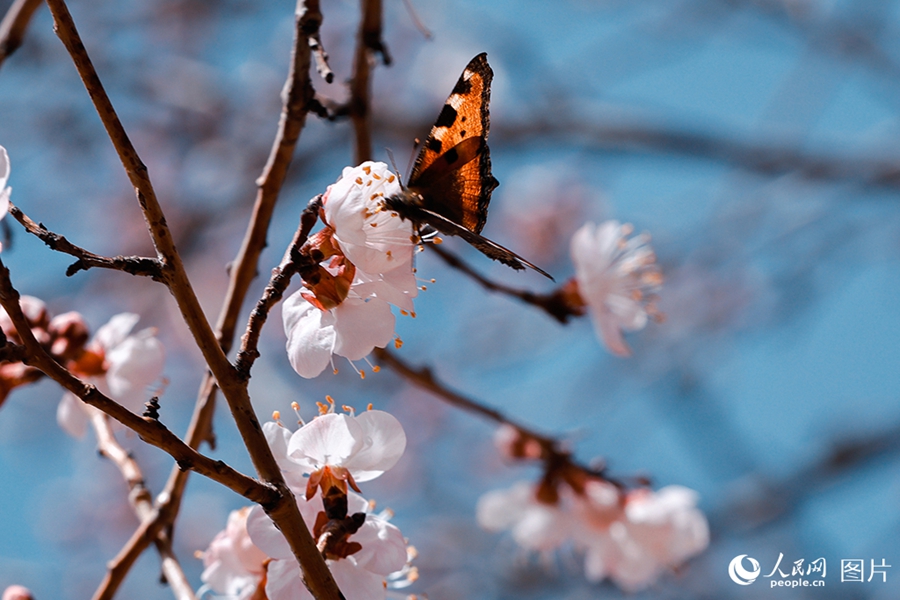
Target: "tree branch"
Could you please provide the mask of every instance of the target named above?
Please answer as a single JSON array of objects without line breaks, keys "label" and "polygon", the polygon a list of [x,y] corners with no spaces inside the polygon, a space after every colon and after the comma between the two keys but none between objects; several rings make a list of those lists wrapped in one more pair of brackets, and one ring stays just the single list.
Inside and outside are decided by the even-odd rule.
[{"label": "tree branch", "polygon": [[571,311],[570,305],[566,303],[560,291],[549,294],[538,294],[525,290],[510,287],[487,278],[476,271],[459,257],[447,250],[441,245],[427,243],[426,247],[434,251],[449,266],[469,276],[487,290],[514,297],[525,303],[538,307],[561,323],[566,324],[570,316],[581,316]]},{"label": "tree branch", "polygon": [[[145,484],[142,472],[136,460],[117,441],[110,425],[109,419],[105,414],[96,412],[91,415],[91,423],[97,437],[99,452],[113,462],[119,470],[129,489],[129,500],[139,520],[143,522],[155,518],[156,514],[150,493]],[[172,549],[171,540],[164,532],[160,532],[154,540],[161,562],[162,573],[178,600],[196,600],[196,597]],[[127,574],[137,557],[120,560],[121,554],[109,565],[106,576],[94,595],[92,600],[110,600]]]},{"label": "tree branch", "polygon": [[[152,238],[163,266],[169,288],[205,360],[221,389],[256,470],[260,477],[275,488],[279,495],[277,501],[261,503],[284,535],[304,571],[304,580],[314,597],[324,600],[339,599],[341,594],[330,572],[301,516],[292,493],[285,483],[251,404],[246,384],[228,360],[203,313],[180,258],[145,167],[131,143],[100,81],[81,40],[64,0],[48,0],[57,33],[69,52],[109,136],[134,187]],[[309,47],[299,44],[300,62],[307,72],[310,64]],[[305,25],[307,6],[299,1],[296,13],[298,27]]]},{"label": "tree branch", "polygon": [[79,259],[67,268],[66,275],[71,276],[82,270],[87,270],[94,267],[123,271],[133,275],[150,277],[156,281],[164,282],[161,262],[154,258],[133,256],[128,257],[118,256],[110,258],[94,254],[68,241],[65,237],[49,231],[42,223],[36,223],[26,215],[17,207],[10,203],[9,212],[25,229],[29,233],[41,239],[50,249],[70,255]]},{"label": "tree branch", "polygon": [[322,194],[311,199],[301,216],[300,224],[288,249],[280,265],[272,270],[272,275],[263,295],[250,315],[235,364],[238,371],[243,378],[249,379],[252,365],[259,356],[258,343],[262,328],[266,321],[270,310],[283,296],[293,275],[302,271],[304,267],[315,265],[319,262],[305,255],[302,249],[312,228],[318,220],[318,212],[321,206]]},{"label": "tree branch", "polygon": [[349,113],[353,123],[355,135],[355,165],[370,160],[372,156],[372,143],[370,105],[371,83],[371,69],[374,53],[380,53],[385,65],[389,65],[392,60],[382,39],[382,0],[361,0],[361,20],[357,38],[353,72],[350,88]]},{"label": "tree branch", "polygon": [[0,259],[0,304],[4,308],[22,340],[26,354],[24,362],[30,366],[35,367],[88,404],[98,409],[136,432],[144,441],[165,451],[175,459],[181,468],[195,470],[254,502],[269,504],[278,499],[278,491],[238,472],[223,462],[208,458],[188,446],[157,420],[136,415],[98,390],[95,386],[85,383],[55,361],[34,336],[19,304],[19,294],[10,281],[9,271]]},{"label": "tree branch", "polygon": [[15,0],[0,23],[0,68],[6,59],[10,56],[21,46],[25,32],[35,11],[44,2],[41,0]]}]

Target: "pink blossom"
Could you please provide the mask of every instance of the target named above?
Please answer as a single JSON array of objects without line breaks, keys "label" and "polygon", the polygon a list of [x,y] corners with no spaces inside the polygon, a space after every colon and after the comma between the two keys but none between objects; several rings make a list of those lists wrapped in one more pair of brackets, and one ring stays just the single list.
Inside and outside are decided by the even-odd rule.
[{"label": "pink blossom", "polygon": [[204,570],[200,579],[214,591],[239,600],[244,600],[251,597],[259,585],[265,572],[265,562],[268,558],[264,552],[254,545],[247,531],[247,519],[251,507],[244,507],[229,514],[226,529],[218,533],[203,554]]},{"label": "pink blossom", "polygon": [[578,294],[590,312],[597,334],[611,352],[620,356],[628,356],[631,352],[624,340],[622,332],[642,329],[648,321],[648,315],[656,315],[652,304],[653,296],[662,283],[662,277],[653,251],[649,244],[649,236],[645,234],[627,239],[632,230],[630,225],[623,225],[616,221],[607,221],[598,226],[588,222],[574,234],[571,241],[571,255],[576,271],[575,278]]}]

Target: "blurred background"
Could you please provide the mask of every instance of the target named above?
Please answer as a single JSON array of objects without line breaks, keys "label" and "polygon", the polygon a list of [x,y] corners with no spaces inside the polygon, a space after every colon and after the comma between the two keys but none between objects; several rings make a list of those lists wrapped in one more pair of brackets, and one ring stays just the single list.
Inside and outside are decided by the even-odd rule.
[{"label": "blurred background", "polygon": [[[900,593],[900,303],[900,3],[878,0],[741,0],[411,1],[433,38],[425,39],[402,1],[385,2],[384,37],[395,63],[374,71],[373,120],[376,158],[386,160],[389,147],[403,170],[416,136],[424,136],[468,59],[485,50],[495,72],[490,139],[495,176],[500,180],[485,233],[565,280],[572,274],[568,238],[584,221],[617,218],[651,234],[667,280],[659,302],[668,319],[627,337],[635,356],[616,359],[600,345],[587,318],[562,325],[511,298],[491,295],[426,251],[417,261],[420,275],[438,280],[416,300],[418,318],[397,317],[404,359],[431,367],[448,385],[545,432],[570,439],[580,461],[604,458],[614,476],[648,475],[657,487],[676,483],[698,490],[713,533],[709,550],[637,598],[897,598]],[[149,171],[205,309],[215,319],[252,204],[258,177],[275,133],[293,31],[292,2],[169,0],[146,2],[73,1],[69,6],[107,90]],[[386,370],[361,382],[348,366],[308,382],[289,369],[278,309],[266,328],[250,388],[261,419],[297,400],[307,418],[326,393],[361,409],[369,402],[398,416],[409,436],[408,452],[394,470],[362,489],[397,514],[393,521],[419,550],[420,580],[412,590],[433,599],[620,598],[612,584],[588,585],[571,552],[541,562],[517,549],[509,537],[480,531],[473,518],[479,495],[537,475],[537,470],[506,464],[492,447],[493,426],[448,407]],[[44,382],[15,392],[0,410],[0,586],[26,584],[39,600],[88,598],[137,524],[115,466],[97,456],[93,439],[72,440],[55,425],[59,387]],[[23,46],[0,67],[0,141],[10,154],[12,201],[36,221],[101,255],[152,253],[133,192],[44,7],[36,13]],[[169,296],[158,283],[100,270],[64,277],[70,259],[50,251],[7,218],[3,257],[20,292],[45,299],[55,314],[78,309],[95,329],[119,311],[137,311],[167,345],[167,387],[160,418],[175,432],[184,432],[204,369]],[[308,199],[326,188],[352,160],[351,124],[308,118],[260,265],[263,274],[278,262]],[[197,588],[202,566],[196,557],[243,499],[194,475],[175,532],[176,551]],[[742,588],[727,578],[728,563],[738,553],[756,557],[767,573],[781,552],[785,561],[828,559],[827,587],[769,591],[766,579]],[[359,15],[357,2],[323,2],[322,38],[337,77],[332,85],[313,77],[321,95],[346,100]],[[547,292],[553,284],[532,272],[516,273],[453,240],[447,243],[488,276],[518,287]],[[123,598],[172,598],[159,580],[158,557],[146,551],[119,594]],[[226,409],[216,414],[217,458],[253,472]],[[839,583],[843,558],[887,560],[887,582]],[[172,466],[167,456],[126,435],[155,494]],[[260,278],[249,295],[252,303],[265,285]]]}]

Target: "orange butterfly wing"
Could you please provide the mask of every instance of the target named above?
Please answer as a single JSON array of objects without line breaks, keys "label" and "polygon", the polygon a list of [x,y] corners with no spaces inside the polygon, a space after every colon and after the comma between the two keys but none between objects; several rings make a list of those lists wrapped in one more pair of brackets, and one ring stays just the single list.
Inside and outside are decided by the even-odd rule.
[{"label": "orange butterfly wing", "polygon": [[427,208],[476,233],[480,233],[486,222],[491,193],[498,183],[491,174],[491,166],[487,140],[489,125],[489,111],[490,89],[493,73],[487,61],[486,53],[481,53],[470,61],[444,105],[415,162],[409,181],[409,188],[425,197]]},{"label": "orange butterfly wing", "polygon": [[494,75],[483,52],[470,61],[444,105],[414,164],[407,189],[397,196],[385,200],[386,207],[417,223],[425,223],[446,234],[459,236],[487,256],[519,270],[529,267],[551,279],[549,274],[511,251],[480,235],[486,222],[491,193],[500,184],[492,175],[488,145],[490,85]]}]

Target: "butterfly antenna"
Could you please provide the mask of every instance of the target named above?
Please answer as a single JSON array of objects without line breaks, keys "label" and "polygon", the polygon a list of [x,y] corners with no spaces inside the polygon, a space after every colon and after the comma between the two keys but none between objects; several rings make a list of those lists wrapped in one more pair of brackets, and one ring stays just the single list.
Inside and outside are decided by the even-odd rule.
[{"label": "butterfly antenna", "polygon": [[392,150],[386,147],[385,150],[389,158],[391,164],[395,173],[397,173],[398,179],[401,189],[405,187],[403,184],[402,177],[398,168],[397,167]]},{"label": "butterfly antenna", "polygon": [[419,148],[421,142],[419,138],[415,138],[414,141],[412,151],[408,163],[407,168],[407,172],[411,172],[413,162]]}]

